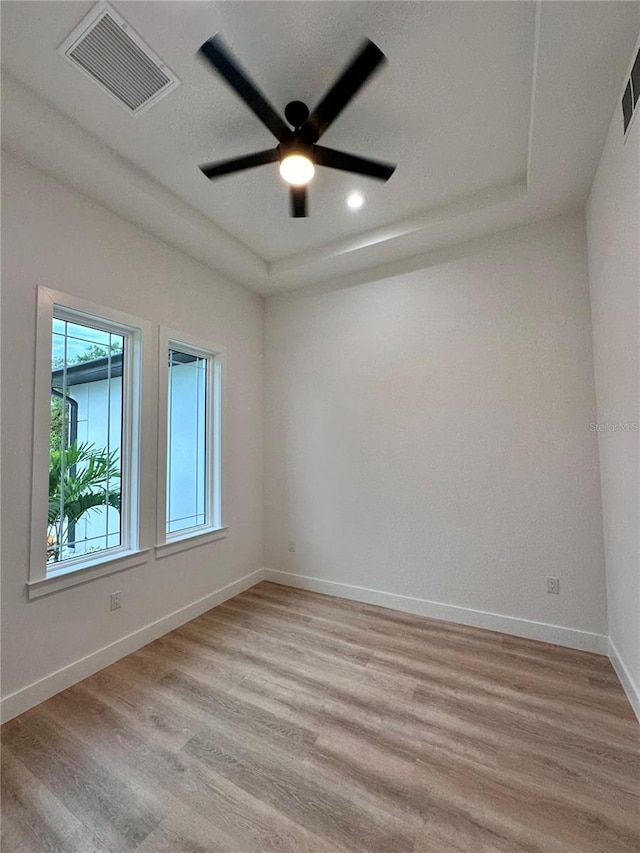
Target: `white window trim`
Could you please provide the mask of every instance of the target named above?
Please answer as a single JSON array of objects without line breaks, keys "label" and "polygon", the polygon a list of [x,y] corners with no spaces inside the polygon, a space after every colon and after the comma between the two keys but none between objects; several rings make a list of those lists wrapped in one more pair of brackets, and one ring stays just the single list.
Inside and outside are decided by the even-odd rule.
[{"label": "white window trim", "polygon": [[[150,550],[141,548],[140,511],[140,471],[140,449],[143,372],[143,359],[151,341],[151,327],[148,321],[57,291],[39,286],[37,292],[36,365],[34,410],[30,562],[27,589],[28,599],[35,598],[146,562]],[[122,471],[131,471],[123,490],[125,501],[121,547],[98,552],[91,558],[79,556],[47,574],[47,539],[50,406],[51,342],[54,312],[61,313],[82,323],[93,318],[104,328],[112,324],[115,333],[129,332],[131,345],[126,348],[123,370],[123,387],[128,387],[129,393],[123,397],[123,422]],[[137,374],[138,382],[132,382]]]},{"label": "white window trim", "polygon": [[99,578],[146,564],[151,550],[147,548],[130,553],[123,553],[113,556],[111,552],[104,552],[101,558],[96,558],[92,565],[50,576],[44,579],[28,582],[27,587],[28,600],[39,598],[61,590]]},{"label": "white window trim", "polygon": [[[159,559],[224,538],[229,529],[224,523],[224,481],[226,468],[224,456],[225,417],[224,394],[226,370],[226,349],[166,327],[159,327],[158,404],[158,455],[157,516],[155,557]],[[206,467],[207,490],[206,495],[207,517],[205,524],[171,534],[166,534],[168,407],[168,352],[171,348],[209,359],[213,369],[207,371],[207,411],[206,416],[208,425]]]}]

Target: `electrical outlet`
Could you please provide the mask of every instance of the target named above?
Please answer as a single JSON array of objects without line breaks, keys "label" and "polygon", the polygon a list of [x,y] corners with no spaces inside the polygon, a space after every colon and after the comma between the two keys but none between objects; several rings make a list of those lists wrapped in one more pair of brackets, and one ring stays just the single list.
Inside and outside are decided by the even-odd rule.
[{"label": "electrical outlet", "polygon": [[121,599],[122,595],[121,591],[111,592],[110,601],[110,610],[114,611],[121,608]]},{"label": "electrical outlet", "polygon": [[288,551],[292,553],[295,553],[296,547],[296,543],[295,539],[291,538],[288,542]]},{"label": "electrical outlet", "polygon": [[547,588],[547,593],[555,594],[559,594],[560,590],[560,583],[559,578],[547,576],[546,580]]}]

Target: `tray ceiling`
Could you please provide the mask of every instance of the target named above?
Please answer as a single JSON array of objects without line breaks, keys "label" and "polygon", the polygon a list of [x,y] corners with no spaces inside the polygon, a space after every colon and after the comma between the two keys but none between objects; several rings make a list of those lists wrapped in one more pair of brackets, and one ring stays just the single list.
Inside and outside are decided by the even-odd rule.
[{"label": "tray ceiling", "polygon": [[[640,24],[639,3],[428,2],[394,3],[118,2],[111,4],[175,73],[182,84],[139,117],[129,115],[56,53],[59,46],[94,4],[82,2],[11,2],[2,5],[2,63],[6,78],[3,141],[7,147],[107,206],[251,288],[266,293],[350,273],[560,212],[585,200]],[[251,76],[278,110],[295,98],[314,106],[365,36],[379,44],[390,62],[348,107],[322,139],[325,145],[399,164],[388,184],[320,168],[309,189],[309,219],[290,219],[287,192],[275,164],[208,182],[197,165],[270,147],[275,140],[231,90],[195,56],[200,43],[220,31]],[[354,189],[363,193],[366,202],[359,211],[348,210],[344,199]]]}]

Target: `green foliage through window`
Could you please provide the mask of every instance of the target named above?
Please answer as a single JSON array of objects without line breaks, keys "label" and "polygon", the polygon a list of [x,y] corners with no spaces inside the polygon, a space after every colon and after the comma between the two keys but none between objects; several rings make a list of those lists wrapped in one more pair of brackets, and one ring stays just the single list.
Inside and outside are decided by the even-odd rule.
[{"label": "green foliage through window", "polygon": [[61,548],[67,544],[69,529],[87,513],[108,505],[119,512],[121,503],[119,479],[120,473],[115,451],[96,450],[93,445],[75,443],[62,452],[58,450],[50,450],[48,523],[48,543],[49,557],[60,559]]}]

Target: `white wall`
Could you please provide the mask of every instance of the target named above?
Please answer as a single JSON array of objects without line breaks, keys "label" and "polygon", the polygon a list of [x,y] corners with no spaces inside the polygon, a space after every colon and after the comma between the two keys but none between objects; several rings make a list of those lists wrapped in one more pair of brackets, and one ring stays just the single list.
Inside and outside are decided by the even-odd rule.
[{"label": "white wall", "polygon": [[[640,718],[640,560],[639,431],[639,390],[640,386],[639,361],[640,225],[640,114],[636,118],[624,143],[620,107],[616,103],[616,110],[587,205],[587,219],[598,423],[609,425],[598,433],[603,505],[609,632],[614,648],[612,656]],[[617,424],[629,424],[629,431],[619,428]]]},{"label": "white wall", "polygon": [[[3,527],[2,548],[2,694],[4,698],[187,605],[262,566],[262,304],[260,298],[218,278],[207,269],[27,165],[7,155],[2,164],[2,397]],[[230,527],[227,538],[159,561],[100,579],[32,601],[25,599],[29,540],[36,292],[39,284],[112,307],[228,348],[226,402],[227,419],[225,521]],[[122,589],[122,610],[109,613],[109,592]],[[149,427],[144,434],[145,452],[155,454],[155,430]]]},{"label": "white wall", "polygon": [[[440,608],[319,583],[314,588],[359,596],[402,607],[603,650],[606,619],[602,532],[596,436],[589,425],[596,420],[584,217],[574,215],[516,230],[451,253],[450,261],[346,289],[268,298],[265,319],[266,566],[295,583],[298,575],[456,606]],[[454,607],[485,611],[577,630],[557,633],[528,623],[486,619]],[[561,595],[545,592],[545,575],[560,576]],[[296,553],[288,552],[288,538],[296,539]]]}]

